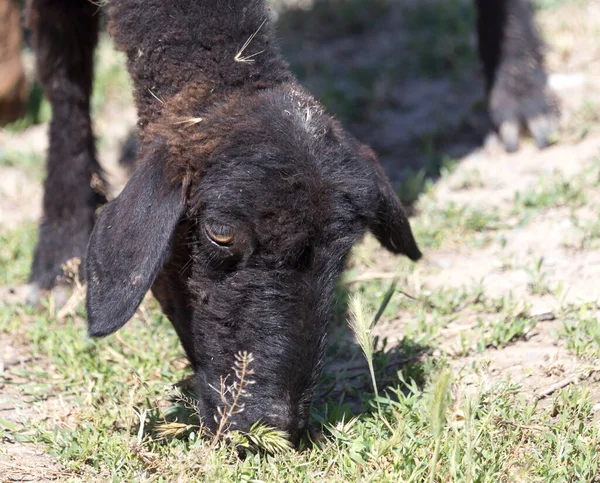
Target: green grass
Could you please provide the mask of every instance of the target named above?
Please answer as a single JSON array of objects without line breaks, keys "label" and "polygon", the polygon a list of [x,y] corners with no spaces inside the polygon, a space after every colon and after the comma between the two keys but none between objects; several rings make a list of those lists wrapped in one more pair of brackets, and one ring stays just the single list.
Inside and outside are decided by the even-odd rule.
[{"label": "green grass", "polygon": [[536,326],[536,320],[525,317],[512,318],[508,317],[485,325],[482,323],[480,327],[483,329],[483,336],[478,345],[478,350],[481,352],[490,347],[497,348],[501,348],[517,340],[521,339]]},{"label": "green grass", "polygon": [[577,110],[573,113],[568,122],[563,137],[570,141],[575,142],[581,141],[591,133],[597,131],[600,126],[600,106],[597,100],[592,98],[593,99],[585,99]]},{"label": "green grass", "polygon": [[[325,106],[327,110],[349,126],[367,121],[372,124],[381,122],[379,114],[393,108],[399,111],[406,108],[396,92],[404,81],[418,77],[437,78],[452,76],[453,80],[459,80],[472,73],[475,66],[476,53],[471,40],[475,17],[472,2],[462,0],[440,1],[430,5],[403,5],[393,0],[319,0],[302,8],[292,8],[282,11],[276,26],[282,40],[282,49],[295,74]],[[348,51],[340,42],[357,37],[362,38],[369,51],[358,42],[354,50]],[[382,32],[386,33],[386,46],[381,43]],[[445,125],[439,129],[447,133]]]},{"label": "green grass", "polygon": [[458,190],[466,190],[476,188],[483,188],[485,185],[484,178],[482,174],[479,169],[474,168],[464,172],[459,180],[452,185],[453,189]]},{"label": "green grass", "polygon": [[580,357],[590,359],[596,359],[600,358],[600,325],[598,322],[596,305],[583,305],[580,307],[572,307],[567,311],[569,315],[565,318],[561,332],[561,336],[566,342],[567,348]]},{"label": "green grass", "polygon": [[490,210],[484,210],[469,206],[459,206],[452,202],[439,203],[433,198],[423,197],[417,207],[420,216],[415,220],[414,227],[415,234],[421,245],[426,248],[438,248],[458,243],[485,244],[489,239],[490,233],[505,226],[497,213]]},{"label": "green grass", "polygon": [[578,3],[584,5],[588,0],[533,0],[533,5],[536,10],[548,10],[557,8],[567,3],[567,2],[572,3]]},{"label": "green grass", "polygon": [[589,181],[585,175],[570,179],[558,172],[554,172],[553,174],[539,180],[538,185],[534,188],[524,192],[517,193],[515,197],[515,212],[520,214],[535,211],[539,211],[546,208],[566,206],[576,208],[586,203],[587,197],[585,190],[586,186]]},{"label": "green grass", "polygon": [[126,62],[125,54],[115,50],[109,37],[104,35],[100,39],[95,56],[95,63],[94,88],[91,103],[93,116],[98,116],[109,107],[112,113],[121,108],[132,105],[132,87],[129,76],[125,68]]},{"label": "green grass", "polygon": [[[241,460],[230,446],[213,448],[194,431],[187,432],[185,438],[159,439],[152,428],[177,402],[169,402],[173,394],[171,384],[190,373],[186,369],[175,368],[172,361],[182,354],[173,331],[153,307],[149,307],[149,320],[142,322],[138,317],[118,336],[96,341],[87,339],[80,316],[58,325],[49,315],[36,316],[26,332],[32,341],[33,355],[50,359],[51,364],[16,372],[27,381],[21,387],[25,395],[39,397],[60,396],[65,403],[77,409],[77,416],[70,423],[30,422],[25,428],[3,427],[4,433],[46,445],[72,473],[72,478],[79,480],[96,477],[122,481],[173,481],[178,478],[208,481],[422,481],[429,477],[433,481],[548,481],[563,477],[567,481],[591,481],[597,473],[600,432],[593,422],[588,394],[568,390],[559,393],[551,410],[537,410],[517,395],[516,387],[504,382],[467,396],[456,391],[461,380],[444,381],[451,373],[440,374],[436,365],[427,369],[425,386],[421,387],[397,373],[395,385],[378,399],[379,411],[375,410],[373,395],[368,398],[366,407],[356,414],[348,415],[338,403],[331,403],[328,411],[320,413],[322,435],[316,443],[304,447],[298,452],[285,450],[275,455],[254,453]],[[438,464],[432,464],[431,456],[435,452]]]},{"label": "green grass", "polygon": [[535,261],[531,267],[527,267],[526,270],[530,275],[531,279],[529,286],[530,293],[534,295],[542,295],[551,294],[552,291],[547,281],[547,275],[543,268],[544,258],[540,257]]},{"label": "green grass", "polygon": [[582,232],[582,238],[577,248],[583,250],[593,250],[598,248],[600,237],[600,220],[596,219],[595,217],[591,219],[580,219],[575,213],[571,218],[572,224]]},{"label": "green grass", "polygon": [[[51,119],[51,105],[44,97],[43,91],[40,85],[35,81],[30,84],[25,114],[22,118],[14,121],[3,128],[8,132],[21,132],[34,125],[47,122]],[[29,51],[23,55],[32,55]]]},{"label": "green grass", "polygon": [[310,34],[322,38],[337,38],[347,35],[359,35],[372,28],[390,10],[390,0],[316,0],[310,9],[293,9],[283,12],[279,22],[281,30],[289,30],[310,29]]},{"label": "green grass", "polygon": [[[414,301],[394,291],[390,281],[362,282],[357,287],[366,321],[380,310],[382,319],[400,310],[414,314],[415,324],[407,329],[398,349],[387,347],[388,341],[374,338],[371,358],[380,396],[375,398],[367,369],[357,378],[347,371],[334,382],[357,387],[316,399],[312,420],[320,435],[313,443],[306,439],[298,452],[270,445],[275,454],[252,451],[243,459],[231,445],[213,445],[210,438],[203,438],[186,383],[177,391],[172,386],[190,375],[177,337],[153,300],[146,301],[144,308],[119,334],[95,341],[86,336],[83,306],[58,321],[50,303],[41,312],[9,304],[0,308],[0,332],[17,333],[28,343],[35,361],[22,368],[10,368],[0,379],[5,384],[18,377],[20,397],[28,399],[43,415],[48,398],[72,409],[66,417],[0,424],[1,438],[39,443],[59,459],[72,480],[155,481],[196,480],[205,481],[489,481],[596,481],[600,430],[594,422],[589,393],[569,388],[557,392],[550,408],[537,408],[519,396],[518,388],[508,381],[466,392],[460,377],[451,373],[443,356],[433,357],[427,347],[436,347],[440,330],[465,306],[482,313],[501,312],[507,317],[480,327],[483,347],[502,347],[525,335],[536,323],[522,314],[513,301],[486,299],[480,287],[419,293]],[[3,238],[2,267],[12,267],[9,280],[22,280],[26,275],[32,247],[32,229],[12,231]],[[567,339],[576,353],[592,358],[600,347],[591,310],[581,312],[577,324],[565,325]],[[267,429],[255,429],[251,435],[234,437],[234,441],[266,445],[279,441]],[[333,340],[346,355],[351,347],[355,363],[363,360],[358,347],[352,343]],[[171,436],[159,430],[165,421],[179,429]],[[324,386],[336,375],[326,369],[319,385]],[[328,364],[335,363],[339,353],[328,351]],[[397,356],[405,359],[403,365],[391,371]]]},{"label": "green grass", "polygon": [[0,151],[0,168],[7,167],[12,167],[19,168],[26,172],[32,179],[39,181],[43,180],[44,172],[44,155],[38,151],[32,150],[26,147],[17,149],[9,147]]},{"label": "green grass", "polygon": [[0,286],[14,286],[23,283],[27,280],[28,272],[32,259],[33,249],[36,241],[37,231],[36,227],[34,223],[28,223],[16,229],[0,232]]}]

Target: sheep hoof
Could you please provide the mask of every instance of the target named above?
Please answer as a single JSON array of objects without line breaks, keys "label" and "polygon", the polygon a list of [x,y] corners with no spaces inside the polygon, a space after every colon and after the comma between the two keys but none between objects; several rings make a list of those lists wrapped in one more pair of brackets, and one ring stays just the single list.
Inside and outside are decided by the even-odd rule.
[{"label": "sheep hoof", "polygon": [[60,285],[55,287],[49,291],[41,289],[38,283],[28,283],[16,291],[21,301],[30,306],[35,307],[40,305],[45,295],[49,295],[52,299],[53,305],[56,309],[60,309],[66,304],[69,299],[69,291],[67,287]]},{"label": "sheep hoof", "polygon": [[557,128],[556,117],[551,114],[544,113],[527,118],[523,123],[516,120],[507,120],[500,123],[498,129],[498,134],[506,151],[510,153],[516,152],[519,148],[520,137],[522,132],[522,126],[526,126],[536,145],[539,149],[543,149],[554,143],[556,138]]},{"label": "sheep hoof", "polygon": [[552,116],[546,115],[541,115],[528,119],[527,124],[529,130],[538,148],[541,149],[545,148],[551,144],[557,130],[557,125],[556,121]]},{"label": "sheep hoof", "polygon": [[[514,152],[518,150],[520,138],[525,131],[529,132],[538,148],[542,149],[550,145],[556,140],[557,122],[560,114],[559,103],[553,92],[547,87],[543,70],[540,65],[530,73],[517,61],[507,63],[499,73],[499,79],[490,91],[488,102],[490,117],[497,130],[507,152]],[[514,72],[508,67],[513,66]]]},{"label": "sheep hoof", "polygon": [[518,122],[510,121],[504,121],[500,126],[499,130],[499,134],[506,151],[510,153],[516,152],[519,148],[519,144],[520,126]]},{"label": "sheep hoof", "polygon": [[36,306],[39,304],[42,292],[40,286],[36,283],[30,283],[23,286],[18,292],[23,302],[30,306]]}]

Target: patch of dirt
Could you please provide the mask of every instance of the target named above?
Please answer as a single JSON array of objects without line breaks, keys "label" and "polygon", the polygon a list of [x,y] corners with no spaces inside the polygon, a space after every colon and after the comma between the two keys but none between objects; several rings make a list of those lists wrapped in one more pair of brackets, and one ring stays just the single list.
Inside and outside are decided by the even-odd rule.
[{"label": "patch of dirt", "polygon": [[[600,289],[597,282],[600,274],[600,249],[573,248],[582,234],[571,222],[572,210],[568,207],[542,209],[530,223],[499,231],[497,238],[482,248],[465,246],[428,252],[409,281],[410,285],[421,286],[426,290],[468,287],[481,283],[485,296],[496,299],[512,295],[521,306],[529,305],[529,314],[559,313],[559,304],[595,303],[600,297]],[[516,193],[531,190],[548,174],[559,170],[568,179],[598,160],[600,155],[600,136],[595,134],[576,144],[558,145],[539,152],[529,145],[515,155],[506,155],[499,151],[482,149],[465,158],[451,176],[439,182],[435,189],[435,201],[441,204],[449,202],[476,207],[484,212],[509,212],[514,203]],[[506,380],[521,385],[521,392],[529,399],[541,399],[543,407],[555,391],[571,384],[584,384],[591,392],[596,413],[600,415],[600,384],[597,377],[600,366],[599,361],[584,361],[574,356],[558,338],[557,334],[562,326],[562,320],[539,323],[525,338],[500,349],[490,348],[480,353],[452,359],[452,368],[473,391]],[[440,337],[450,354],[459,348],[458,334],[467,333],[477,325],[472,314],[465,310],[457,313],[454,321],[442,330]],[[456,181],[469,175],[474,168],[483,173],[481,187],[456,190]],[[562,296],[536,296],[530,287],[538,276],[553,294],[562,285]],[[597,203],[578,208],[576,213],[579,218],[597,217]],[[597,200],[600,193],[597,188],[586,192],[590,200]],[[484,322],[498,317],[494,314],[476,314]],[[540,258],[543,262],[538,275],[533,267]],[[395,327],[396,334],[402,332],[402,327]]]},{"label": "patch of dirt", "polygon": [[[26,173],[22,169],[16,168],[0,168],[0,205],[2,208],[0,216],[0,228],[7,229],[12,229],[27,221],[34,221],[39,219],[41,215],[42,188],[39,182],[35,181]],[[26,207],[23,206],[23,200],[29,200]]]},{"label": "patch of dirt", "polygon": [[19,482],[27,482],[44,483],[58,480],[60,478],[70,474],[59,469],[53,459],[46,454],[43,450],[17,443],[4,445],[2,451],[7,451],[7,454],[0,453],[0,483]]},{"label": "patch of dirt", "polygon": [[[50,414],[58,414],[49,399],[41,405],[34,403],[36,399],[23,393],[22,386],[27,381],[14,375],[15,369],[25,370],[32,361],[27,345],[16,336],[0,333],[0,414],[1,426],[8,424],[23,431],[30,422],[48,418]],[[30,443],[21,442],[16,436],[11,435],[4,438],[0,443],[0,483],[20,481],[41,482],[55,481],[60,477],[69,474],[61,466],[53,456],[49,455],[43,447]]]},{"label": "patch of dirt", "polygon": [[[0,166],[0,230],[11,229],[26,221],[34,221],[39,219],[41,215],[41,203],[43,190],[41,185],[42,173],[35,173],[36,169],[26,170],[19,166],[9,167]],[[0,127],[0,157],[4,150],[16,153],[22,152],[42,157],[47,147],[46,126],[39,125],[31,128],[24,132],[15,134],[4,132]]]}]

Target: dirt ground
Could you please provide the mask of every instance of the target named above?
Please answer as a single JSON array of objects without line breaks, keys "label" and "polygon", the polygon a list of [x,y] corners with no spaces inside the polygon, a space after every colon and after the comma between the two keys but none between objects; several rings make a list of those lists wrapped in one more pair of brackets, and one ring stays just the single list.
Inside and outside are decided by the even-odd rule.
[{"label": "dirt ground", "polygon": [[[600,245],[583,243],[587,235],[572,219],[594,221],[600,204],[600,188],[587,188],[587,201],[579,207],[557,206],[539,211],[531,223],[517,223],[514,208],[517,193],[529,192],[550,176],[583,177],[600,158],[599,112],[590,114],[600,103],[600,1],[573,2],[539,12],[537,18],[548,44],[547,60],[551,86],[562,106],[561,133],[558,143],[540,152],[527,140],[516,154],[505,154],[493,135],[484,136],[489,127],[484,115],[482,79],[475,61],[468,59],[466,72],[457,78],[434,74],[380,78],[372,82],[378,99],[365,114],[347,119],[354,132],[381,152],[383,165],[399,187],[409,172],[428,164],[432,152],[457,159],[456,168],[449,175],[440,177],[427,195],[429,203],[470,207],[499,216],[503,224],[497,239],[487,243],[445,246],[427,250],[425,258],[408,278],[407,293],[425,293],[443,288],[482,286],[487,297],[500,299],[511,294],[539,323],[523,338],[500,349],[491,348],[475,354],[461,356],[460,336],[478,326],[480,317],[493,319],[497,314],[476,314],[468,308],[457,312],[455,318],[440,333],[444,342],[437,350],[448,356],[455,371],[463,376],[467,385],[477,387],[510,377],[528,399],[544,401],[555,389],[571,384],[584,384],[592,391],[594,408],[600,416],[600,383],[598,362],[578,359],[556,335],[561,326],[561,306],[597,302],[600,295]],[[279,34],[292,66],[311,64],[316,70],[302,69],[304,82],[319,95],[327,90],[325,77],[318,72],[324,58],[334,66],[345,63],[332,83],[343,82],[350,65],[375,69],[394,51],[405,58],[411,36],[392,27],[404,13],[403,7],[394,7],[377,29],[325,38],[313,35],[298,41],[300,48],[292,49],[290,45],[301,33],[283,10],[278,17],[289,29]],[[50,400],[33,410],[29,400],[20,390],[16,368],[29,364],[28,347],[20,343],[18,334],[0,333],[0,373],[6,380],[0,378],[0,420],[14,422],[55,417],[70,408],[61,408],[60,401]],[[42,189],[39,175],[18,166],[0,166],[0,230],[9,230],[40,217]],[[9,440],[0,442],[0,481],[43,481],[60,479],[62,470],[55,458],[36,447]],[[115,181],[119,179],[115,168],[120,146],[135,118],[132,108],[107,115],[97,123],[97,135],[108,140],[100,147],[100,158]],[[47,144],[45,124],[18,133],[0,132],[0,149],[43,153]],[[378,326],[379,335],[401,334],[410,321],[400,314]],[[532,291],[532,266],[543,259],[538,275],[548,290]],[[8,287],[2,287],[0,295],[5,301],[16,296]],[[372,272],[387,272],[385,256],[381,265],[368,268]],[[474,38],[472,31],[466,43],[473,48]],[[416,217],[425,209],[417,202]]]},{"label": "dirt ground", "polygon": [[[0,446],[0,482],[19,481],[43,482],[55,480],[65,473],[55,459],[42,448],[32,444],[27,444],[14,440],[3,440]],[[19,386],[26,383],[25,379],[21,380],[12,373],[4,382],[0,382],[0,419],[17,425],[21,424],[26,425],[28,420],[45,420],[56,410],[56,401],[52,401],[40,407],[32,408],[36,398],[24,396]],[[26,365],[32,359],[28,354],[28,347],[19,343],[18,338],[2,335],[0,339],[0,373],[4,373]]]}]

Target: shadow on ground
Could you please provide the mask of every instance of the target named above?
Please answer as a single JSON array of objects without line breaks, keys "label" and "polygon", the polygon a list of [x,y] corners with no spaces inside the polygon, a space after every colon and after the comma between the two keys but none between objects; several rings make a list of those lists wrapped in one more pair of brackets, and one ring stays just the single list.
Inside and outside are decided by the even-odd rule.
[{"label": "shadow on ground", "polygon": [[491,127],[485,108],[484,82],[477,54],[474,5],[471,0],[394,1],[386,0],[282,0],[275,2],[278,34],[284,55],[301,82],[355,135],[375,149],[388,175],[397,187],[404,202],[409,204],[415,201],[428,179],[436,179],[445,166],[466,155],[480,146]]}]

